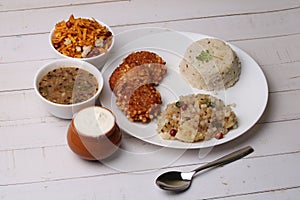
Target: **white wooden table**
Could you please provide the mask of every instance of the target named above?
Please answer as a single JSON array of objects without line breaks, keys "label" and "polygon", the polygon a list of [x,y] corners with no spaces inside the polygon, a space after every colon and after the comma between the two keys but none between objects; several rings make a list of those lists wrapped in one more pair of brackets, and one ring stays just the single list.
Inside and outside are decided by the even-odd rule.
[{"label": "white wooden table", "polygon": [[[300,23],[300,0],[243,0],[212,0],[208,1],[196,0],[175,1],[169,0],[102,0],[78,0],[71,2],[64,0],[11,0],[0,0],[0,179],[0,199],[159,199],[299,199],[300,193],[300,141],[299,137],[300,121]],[[70,121],[58,119],[50,115],[40,103],[33,91],[33,77],[39,67],[48,62],[57,58],[49,47],[48,38],[50,30],[56,22],[66,18],[73,13],[78,16],[90,16],[103,21],[112,27],[115,33],[140,27],[165,27],[180,31],[185,31],[205,34],[221,38],[244,50],[258,62],[267,77],[269,88],[269,101],[265,112],[256,125],[242,136],[228,143],[215,147],[206,155],[207,149],[197,150],[189,150],[162,168],[159,164],[177,154],[177,150],[170,149],[157,156],[148,156],[144,159],[128,156],[121,156],[110,163],[90,162],[82,160],[72,153],[66,143],[66,130]],[[195,178],[190,189],[184,193],[176,194],[160,190],[154,183],[155,177],[168,170],[181,169],[187,171],[237,149],[250,144],[256,151],[242,160],[206,172]],[[122,148],[135,152],[146,152],[155,150],[157,147],[124,134]]]}]

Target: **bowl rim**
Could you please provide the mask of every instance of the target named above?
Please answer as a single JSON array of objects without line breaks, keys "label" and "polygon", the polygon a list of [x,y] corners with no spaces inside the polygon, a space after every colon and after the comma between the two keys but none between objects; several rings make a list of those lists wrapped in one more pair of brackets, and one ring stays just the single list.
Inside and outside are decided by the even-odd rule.
[{"label": "bowl rim", "polygon": [[[55,49],[53,44],[52,41],[52,36],[54,32],[55,28],[55,25],[59,22],[57,22],[51,30],[49,34],[48,40],[51,48],[56,54],[65,58],[85,61],[89,61],[94,60],[98,58],[100,58],[107,54],[113,48],[115,41],[115,35],[111,28],[108,25],[101,21],[91,17],[84,17],[78,16],[75,18],[80,18],[89,19],[97,21],[100,25],[105,26],[112,34],[112,42],[110,46],[107,50],[107,52],[94,56],[90,57],[82,58],[76,58],[67,56],[61,53]],[[69,19],[65,20],[63,21],[69,21],[67,20]]]},{"label": "bowl rim", "polygon": [[[107,138],[111,136],[114,132],[117,125],[116,117],[114,113],[109,109],[103,106],[99,105],[93,105],[95,106],[91,106],[85,107],[79,110],[73,115],[72,119],[72,123],[76,132],[77,133],[79,137],[83,137],[86,139],[90,139],[94,140],[94,139],[98,140],[103,138]],[[87,109],[103,109],[109,112],[112,116],[114,120],[113,126],[109,129],[106,133],[95,136],[92,136],[84,133],[78,130],[78,127],[76,127],[76,117],[83,111]]]},{"label": "bowl rim", "polygon": [[[101,72],[93,65],[87,62],[82,60],[68,59],[56,59],[41,66],[36,73],[34,77],[34,87],[35,93],[39,96],[42,101],[54,106],[64,108],[71,108],[75,106],[80,106],[92,100],[97,98],[100,94],[103,88],[104,80]],[[44,71],[48,72],[54,69],[45,70],[47,68],[53,68],[51,67],[55,64],[59,64],[60,63],[70,63],[70,67],[74,67],[74,65],[79,68],[83,69],[94,75],[99,85],[98,90],[93,96],[84,101],[72,104],[63,104],[55,103],[43,97],[38,90],[38,84],[40,80],[41,76],[46,75],[42,72]],[[97,74],[96,76],[94,72],[98,73]],[[90,70],[90,69],[94,69],[95,70]],[[62,67],[66,67],[68,66],[64,66]]]}]

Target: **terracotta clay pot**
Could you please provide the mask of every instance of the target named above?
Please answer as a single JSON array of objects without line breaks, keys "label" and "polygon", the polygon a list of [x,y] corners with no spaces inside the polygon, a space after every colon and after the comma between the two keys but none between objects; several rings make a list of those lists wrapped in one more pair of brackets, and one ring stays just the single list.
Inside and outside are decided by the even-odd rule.
[{"label": "terracotta clay pot", "polygon": [[[89,160],[101,160],[106,158],[112,155],[116,151],[117,151],[121,142],[122,135],[120,129],[116,123],[115,117],[111,111],[106,108],[98,106],[92,106],[94,107],[89,107],[81,110],[73,117],[68,129],[67,138],[68,144],[71,150],[79,156],[84,159]],[[76,126],[75,120],[78,115],[82,114],[80,113],[86,109],[104,109],[108,111],[113,117],[113,124],[107,132],[92,136],[88,133],[80,132]]]}]

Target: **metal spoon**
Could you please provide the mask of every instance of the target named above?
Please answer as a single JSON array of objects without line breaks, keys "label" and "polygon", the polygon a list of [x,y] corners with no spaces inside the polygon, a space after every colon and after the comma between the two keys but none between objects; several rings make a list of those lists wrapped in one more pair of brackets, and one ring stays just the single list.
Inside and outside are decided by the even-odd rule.
[{"label": "metal spoon", "polygon": [[243,148],[227,155],[216,160],[208,163],[195,169],[195,170],[189,172],[185,172],[173,171],[167,172],[161,175],[156,179],[156,183],[161,189],[179,192],[185,190],[189,188],[191,184],[193,176],[198,172],[205,169],[215,166],[219,166],[224,165],[237,160],[253,152],[254,151],[252,147],[248,146],[248,147]]}]

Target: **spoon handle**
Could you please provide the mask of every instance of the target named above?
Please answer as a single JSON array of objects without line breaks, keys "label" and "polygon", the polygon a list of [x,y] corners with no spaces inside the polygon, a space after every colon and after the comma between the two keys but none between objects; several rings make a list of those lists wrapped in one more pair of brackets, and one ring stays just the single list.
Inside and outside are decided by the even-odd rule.
[{"label": "spoon handle", "polygon": [[253,152],[255,150],[252,147],[248,146],[246,147],[231,153],[214,161],[208,163],[195,169],[193,172],[197,173],[198,172],[205,169],[215,166],[217,166],[224,165],[237,160],[244,157],[249,154]]}]

